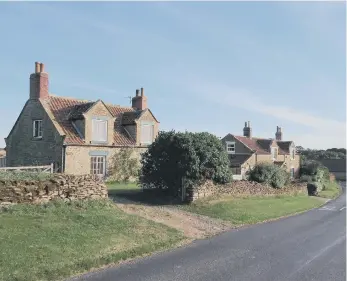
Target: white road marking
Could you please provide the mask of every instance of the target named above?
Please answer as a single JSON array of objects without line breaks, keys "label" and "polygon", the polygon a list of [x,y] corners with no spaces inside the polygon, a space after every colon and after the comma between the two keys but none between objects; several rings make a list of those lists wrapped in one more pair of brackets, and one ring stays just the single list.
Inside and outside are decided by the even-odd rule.
[{"label": "white road marking", "polygon": [[346,209],[346,207],[345,205],[344,207],[340,208],[340,211],[343,211],[341,210]]},{"label": "white road marking", "polygon": [[335,209],[335,207],[333,206],[331,207],[327,207],[325,206],[321,208],[318,210],[323,210],[334,211]]}]

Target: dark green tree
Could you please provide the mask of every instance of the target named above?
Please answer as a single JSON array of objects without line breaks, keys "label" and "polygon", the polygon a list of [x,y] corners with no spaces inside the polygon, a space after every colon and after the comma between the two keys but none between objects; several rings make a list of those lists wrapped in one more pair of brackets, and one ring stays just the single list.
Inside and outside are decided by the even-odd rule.
[{"label": "dark green tree", "polygon": [[181,187],[183,178],[187,187],[191,186],[198,185],[209,179],[217,183],[229,183],[232,179],[231,171],[229,168],[229,162],[227,154],[220,140],[214,135],[207,133],[197,133],[168,131],[170,132],[160,132],[157,138],[149,147],[147,151],[143,154],[141,162],[142,166],[140,181],[144,188],[154,188],[167,191],[171,195],[177,196]]}]

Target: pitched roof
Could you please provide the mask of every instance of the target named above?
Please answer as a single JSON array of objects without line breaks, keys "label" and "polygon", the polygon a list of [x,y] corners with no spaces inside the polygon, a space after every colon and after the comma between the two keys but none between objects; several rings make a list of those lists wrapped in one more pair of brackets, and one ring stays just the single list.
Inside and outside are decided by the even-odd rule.
[{"label": "pitched roof", "polygon": [[[47,99],[39,99],[46,110],[52,121],[61,135],[65,135],[64,144],[84,144],[84,140],[80,136],[72,124],[73,120],[79,119],[83,116],[82,114],[90,109],[95,103],[94,101],[83,100],[61,97],[50,95]],[[121,107],[117,105],[105,104],[105,105],[112,115],[112,116],[116,118],[115,124],[114,141],[114,146],[131,146],[136,144],[135,140],[124,130],[122,122],[122,115],[127,112],[135,112],[134,108],[126,107]]]},{"label": "pitched roof", "polygon": [[90,109],[95,103],[96,102],[85,102],[87,103],[80,104],[76,104],[72,109],[69,114],[68,119],[73,120],[82,119],[83,117],[83,113],[84,113]]},{"label": "pitched roof", "polygon": [[231,168],[232,167],[239,166],[241,165],[249,159],[252,155],[253,154],[228,154],[228,156]]},{"label": "pitched roof", "polygon": [[318,161],[324,165],[324,166],[328,168],[330,172],[346,172],[346,159],[322,159]]},{"label": "pitched roof", "polygon": [[278,153],[281,154],[289,154],[289,149],[292,143],[292,141],[277,141],[273,139],[259,138],[253,137],[251,138],[243,136],[235,136],[233,137],[242,143],[247,147],[258,154],[269,154],[271,153],[270,146],[272,142],[276,142],[279,147],[279,149]]},{"label": "pitched roof", "polygon": [[278,145],[280,149],[279,153],[282,154],[289,154],[290,152],[290,147],[292,143],[292,141],[277,141],[277,145]]}]

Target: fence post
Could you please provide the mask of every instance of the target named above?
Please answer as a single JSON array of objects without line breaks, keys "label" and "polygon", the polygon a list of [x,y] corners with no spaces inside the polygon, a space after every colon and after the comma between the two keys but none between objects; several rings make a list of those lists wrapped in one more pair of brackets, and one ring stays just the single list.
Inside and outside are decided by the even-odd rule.
[{"label": "fence post", "polygon": [[55,164],[51,163],[50,168],[51,173],[54,173],[54,165]]}]

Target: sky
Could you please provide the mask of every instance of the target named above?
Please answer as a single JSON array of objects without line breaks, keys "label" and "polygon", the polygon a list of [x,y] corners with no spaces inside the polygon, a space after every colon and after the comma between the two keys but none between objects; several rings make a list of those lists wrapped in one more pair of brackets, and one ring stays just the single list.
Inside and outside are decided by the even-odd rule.
[{"label": "sky", "polygon": [[245,121],[250,121],[254,137],[275,138],[276,125],[282,127],[284,140],[291,140],[304,148],[321,149],[346,146],[346,4],[341,2],[56,2],[0,2],[1,61],[0,66],[0,148],[5,146],[5,140],[29,96],[29,76],[34,70],[34,61],[43,62],[50,78],[50,92],[57,95],[94,100],[101,99],[105,102],[129,106],[129,96],[134,96],[136,89],[143,87],[148,99],[149,107],[159,121],[161,130],[191,131],[195,132],[206,131],[222,137],[229,133],[241,136]]}]

